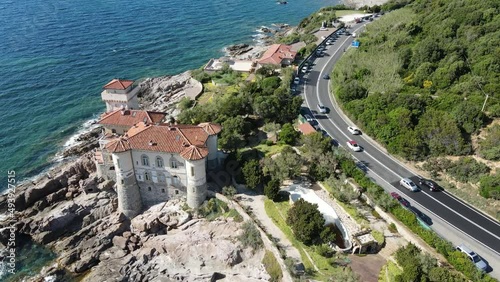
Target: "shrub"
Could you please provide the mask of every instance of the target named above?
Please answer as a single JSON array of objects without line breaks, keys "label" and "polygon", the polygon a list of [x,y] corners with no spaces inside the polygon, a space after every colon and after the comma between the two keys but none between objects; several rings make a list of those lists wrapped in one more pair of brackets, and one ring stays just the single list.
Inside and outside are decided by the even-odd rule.
[{"label": "shrub", "polygon": [[500,174],[496,173],[498,174],[492,175],[486,175],[482,177],[481,176],[480,185],[480,195],[486,198],[492,198],[498,200],[500,200]]},{"label": "shrub", "polygon": [[237,192],[236,188],[234,186],[230,185],[231,186],[226,186],[222,188],[222,194],[227,197],[232,199]]},{"label": "shrub", "polygon": [[383,233],[379,231],[375,230],[374,229],[371,233],[372,235],[381,247],[385,242],[385,237]]},{"label": "shrub", "polygon": [[278,197],[280,189],[280,185],[281,181],[280,180],[276,178],[273,178],[265,185],[264,190],[264,194],[271,200],[275,201]]},{"label": "shrub", "polygon": [[453,177],[459,181],[464,182],[477,182],[481,175],[488,173],[490,169],[487,165],[477,161],[471,157],[463,157],[453,163],[451,168],[448,169],[449,174]]},{"label": "shrub", "polygon": [[251,247],[254,251],[259,249],[263,247],[263,242],[260,233],[256,227],[255,227],[254,223],[250,221],[246,221],[242,226],[243,233],[239,236],[238,237],[239,240],[245,248],[247,247]]},{"label": "shrub", "polygon": [[264,265],[267,272],[270,276],[272,278],[268,281],[277,282],[281,281],[283,274],[280,266],[276,258],[272,252],[268,250],[266,250],[262,263]]},{"label": "shrub", "polygon": [[304,244],[309,245],[319,240],[318,235],[324,230],[324,226],[325,220],[321,213],[319,212],[317,204],[312,204],[302,199],[297,200],[288,212],[286,221],[291,227],[294,233],[298,240],[302,241]]},{"label": "shrub", "polygon": [[335,253],[335,252],[331,247],[326,244],[322,244],[315,246],[315,251],[320,255],[326,258],[331,258]]},{"label": "shrub", "polygon": [[394,223],[390,223],[388,227],[388,230],[392,233],[397,233],[398,231],[396,225]]},{"label": "shrub", "polygon": [[372,210],[371,212],[374,217],[378,219],[381,219],[381,217],[379,213],[375,210]]}]

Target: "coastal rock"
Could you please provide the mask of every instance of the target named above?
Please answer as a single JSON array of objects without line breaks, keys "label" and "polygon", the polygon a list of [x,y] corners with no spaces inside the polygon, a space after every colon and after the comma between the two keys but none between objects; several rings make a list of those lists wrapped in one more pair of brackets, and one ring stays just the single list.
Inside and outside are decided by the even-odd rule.
[{"label": "coastal rock", "polygon": [[166,76],[146,79],[139,84],[140,89],[141,89],[138,95],[140,104],[142,109],[150,111],[157,111],[166,112],[171,117],[175,117],[179,114],[179,110],[176,108],[176,104],[184,97],[188,97],[194,100],[202,92],[203,88],[202,84],[191,77],[190,72],[188,71],[181,74],[173,76]]},{"label": "coastal rock", "polygon": [[230,57],[235,57],[248,52],[252,50],[253,48],[254,47],[247,45],[249,44],[234,44],[236,45],[231,45],[227,47],[226,46],[226,51]]}]

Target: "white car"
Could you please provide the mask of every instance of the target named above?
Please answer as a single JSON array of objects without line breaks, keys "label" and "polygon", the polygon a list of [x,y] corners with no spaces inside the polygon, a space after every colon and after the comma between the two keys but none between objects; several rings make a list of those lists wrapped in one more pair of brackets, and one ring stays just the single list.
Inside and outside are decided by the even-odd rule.
[{"label": "white car", "polygon": [[320,112],[320,113],[325,114],[327,113],[327,108],[324,106],[320,104],[318,104],[318,108]]},{"label": "white car", "polygon": [[295,77],[294,82],[294,84],[299,84],[300,82],[300,78],[299,77]]},{"label": "white car", "polygon": [[348,126],[348,128],[347,128],[350,133],[356,135],[360,134],[361,133],[359,129],[353,126]]},{"label": "white car", "polygon": [[347,146],[352,150],[356,152],[357,152],[361,151],[361,147],[353,140],[349,140],[351,141],[347,141]]},{"label": "white car", "polygon": [[307,66],[303,66],[305,67],[302,67],[302,72],[305,73],[306,73],[308,69]]},{"label": "white car", "polygon": [[486,271],[488,268],[488,266],[486,262],[478,255],[463,244],[456,246],[456,250],[457,250],[467,255],[467,256],[475,265],[478,269],[482,271]]},{"label": "white car", "polygon": [[352,33],[352,37],[356,38],[354,37],[356,37],[356,33]]},{"label": "white car", "polygon": [[400,181],[400,186],[401,186],[413,192],[418,191],[419,189],[418,187],[411,179],[407,178],[402,178]]}]

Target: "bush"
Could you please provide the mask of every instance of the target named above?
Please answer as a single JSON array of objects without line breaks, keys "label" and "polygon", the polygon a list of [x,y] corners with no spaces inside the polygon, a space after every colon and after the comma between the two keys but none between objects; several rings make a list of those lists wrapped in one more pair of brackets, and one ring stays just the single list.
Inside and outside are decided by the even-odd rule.
[{"label": "bush", "polygon": [[320,255],[326,258],[331,258],[335,253],[335,252],[331,247],[326,244],[322,244],[315,246],[315,251]]},{"label": "bush", "polygon": [[371,233],[372,235],[381,247],[382,246],[383,246],[385,242],[385,237],[383,233],[379,231],[375,230],[374,229]]},{"label": "bush", "polygon": [[324,226],[325,220],[321,213],[319,212],[317,204],[312,204],[302,199],[297,200],[288,212],[286,221],[291,227],[293,232],[298,240],[302,241],[304,244],[309,245],[315,242],[319,241],[319,234],[324,230]]},{"label": "bush", "polygon": [[277,282],[281,281],[283,274],[280,266],[276,258],[272,252],[268,250],[266,250],[262,263],[264,266],[267,272],[270,276],[272,278],[268,281]]},{"label": "bush", "polygon": [[239,236],[238,237],[239,240],[245,248],[247,247],[251,247],[254,251],[259,249],[263,247],[263,242],[260,233],[256,227],[255,227],[254,223],[250,221],[246,221],[242,226],[243,233]]},{"label": "bush", "polygon": [[276,178],[273,178],[265,185],[264,190],[264,194],[271,200],[275,201],[278,197],[279,194],[281,181],[280,180]]},{"label": "bush", "polygon": [[486,198],[492,198],[498,200],[500,200],[500,174],[496,173],[498,174],[492,175],[486,175],[482,177],[481,176],[480,185],[480,195]]},{"label": "bush", "polygon": [[234,186],[230,185],[231,186],[226,186],[222,188],[222,194],[227,197],[231,199],[232,199],[237,192],[236,188]]},{"label": "bush", "polygon": [[487,165],[477,161],[471,157],[464,157],[452,163],[452,166],[448,169],[448,173],[457,180],[463,182],[477,182],[482,175],[487,173],[491,170]]},{"label": "bush", "polygon": [[388,227],[388,230],[392,233],[397,233],[398,231],[396,225],[394,223],[390,223]]}]

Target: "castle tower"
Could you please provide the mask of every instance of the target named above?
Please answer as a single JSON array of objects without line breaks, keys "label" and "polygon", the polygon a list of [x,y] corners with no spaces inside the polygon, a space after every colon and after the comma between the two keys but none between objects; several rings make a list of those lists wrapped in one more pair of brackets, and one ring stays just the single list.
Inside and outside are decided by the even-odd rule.
[{"label": "castle tower", "polygon": [[134,81],[132,80],[128,80],[114,79],[102,87],[104,88],[103,92],[101,94],[102,99],[106,104],[106,112],[110,112],[119,109],[138,109],[139,107],[137,95],[140,88],[133,85]]},{"label": "castle tower", "polygon": [[119,141],[114,143],[113,146],[116,146],[113,151],[112,156],[116,171],[116,179],[119,211],[129,218],[133,218],[142,211],[142,201],[138,185],[137,186],[134,170],[131,151],[128,143],[124,140],[120,139]]},{"label": "castle tower", "polygon": [[186,159],[186,176],[187,203],[189,207],[193,208],[197,208],[205,201],[207,194],[206,167],[206,158],[207,152],[200,152],[199,148],[194,146],[190,146],[189,151],[191,152],[183,152],[182,156]]},{"label": "castle tower", "polygon": [[209,169],[213,169],[217,167],[219,165],[218,160],[218,138],[217,134],[222,130],[221,126],[211,123],[202,123],[198,125],[198,126],[202,127],[207,133],[209,136],[207,140],[206,145],[209,151],[207,159],[207,164]]}]

